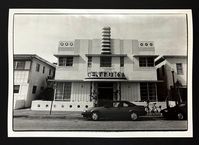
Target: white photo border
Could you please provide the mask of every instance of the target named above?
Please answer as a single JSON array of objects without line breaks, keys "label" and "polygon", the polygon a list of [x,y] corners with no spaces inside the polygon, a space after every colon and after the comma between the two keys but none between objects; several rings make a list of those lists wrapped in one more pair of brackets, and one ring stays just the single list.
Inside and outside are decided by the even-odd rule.
[{"label": "white photo border", "polygon": [[[158,138],[169,138],[184,137],[188,138],[193,137],[193,114],[192,109],[193,111],[192,102],[192,81],[193,47],[193,34],[192,15],[192,11],[189,9],[179,9],[181,10],[174,9],[160,10],[162,9],[151,10],[153,9],[148,10],[144,9],[133,10],[127,9],[124,10],[120,9],[106,9],[108,10],[100,9],[95,9],[91,10],[87,9],[9,9],[9,14],[8,37],[8,58],[9,66],[8,101],[8,137],[79,137],[110,138],[149,138],[153,137]],[[13,18],[16,13],[19,14],[48,14],[72,14],[70,13],[77,14],[122,14],[166,14],[164,13],[173,14],[187,14],[188,44],[188,70],[187,68],[188,74],[188,114],[188,127],[187,131],[117,131],[113,132],[99,131],[101,132],[95,131],[14,131],[13,128],[13,70],[13,51],[14,47],[13,40],[13,32],[14,22]]]}]

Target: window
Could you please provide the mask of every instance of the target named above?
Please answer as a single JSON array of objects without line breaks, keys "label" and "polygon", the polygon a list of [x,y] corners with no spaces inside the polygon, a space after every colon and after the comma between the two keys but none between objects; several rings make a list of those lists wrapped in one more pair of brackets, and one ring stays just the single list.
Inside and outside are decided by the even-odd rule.
[{"label": "window", "polygon": [[140,83],[140,87],[141,101],[148,101],[146,100],[152,101],[156,101],[156,88],[155,83]]},{"label": "window", "polygon": [[19,93],[20,85],[14,85],[14,93]]},{"label": "window", "polygon": [[183,70],[182,63],[177,63],[176,65],[177,73],[178,75],[182,75],[183,74]]},{"label": "window", "polygon": [[40,64],[37,63],[36,66],[36,71],[39,72],[40,68]]},{"label": "window", "polygon": [[36,92],[37,86],[33,86],[32,93],[33,94],[37,93]]},{"label": "window", "polygon": [[124,57],[120,57],[120,67],[124,67]]},{"label": "window", "polygon": [[51,74],[51,69],[49,69],[49,77]]},{"label": "window", "polygon": [[111,63],[112,59],[113,58],[109,57],[105,56],[107,57],[100,57],[100,67],[111,67]]},{"label": "window", "polygon": [[60,57],[59,60],[59,66],[73,66],[73,57]]},{"label": "window", "polygon": [[154,67],[154,58],[152,57],[140,57],[139,60],[139,66],[142,67]]},{"label": "window", "polygon": [[14,69],[19,69],[24,70],[25,68],[25,61],[14,61]]},{"label": "window", "polygon": [[45,66],[43,66],[43,73],[45,73]]},{"label": "window", "polygon": [[71,83],[58,83],[57,86],[56,91],[55,100],[59,100],[70,101],[71,93]]},{"label": "window", "polygon": [[146,67],[146,58],[144,57],[140,57],[139,60],[139,66],[142,67]]},{"label": "window", "polygon": [[88,57],[88,67],[91,67],[92,65],[92,57]]}]

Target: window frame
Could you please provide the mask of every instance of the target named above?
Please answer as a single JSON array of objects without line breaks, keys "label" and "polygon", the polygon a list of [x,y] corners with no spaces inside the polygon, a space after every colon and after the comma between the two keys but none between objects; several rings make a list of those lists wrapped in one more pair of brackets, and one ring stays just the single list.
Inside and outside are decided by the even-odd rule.
[{"label": "window frame", "polygon": [[42,71],[44,75],[45,72],[45,66],[43,66],[43,70]]},{"label": "window frame", "polygon": [[120,59],[120,67],[124,67],[124,56],[121,56]]},{"label": "window frame", "polygon": [[87,68],[88,66],[89,68],[92,67],[92,56],[88,56]]},{"label": "window frame", "polygon": [[[100,67],[112,67],[112,57],[110,56],[101,56],[100,59]],[[108,60],[108,61],[107,62],[107,60]]]},{"label": "window frame", "polygon": [[36,72],[40,72],[40,64],[38,63],[36,63]]},{"label": "window frame", "polygon": [[37,90],[37,86],[34,85],[32,89],[32,94],[36,94]]},{"label": "window frame", "polygon": [[[14,61],[14,69],[17,70],[25,70],[26,61],[19,60],[21,61]],[[20,67],[19,66],[20,62],[21,64],[22,62],[24,66],[22,67],[24,68]],[[18,67],[19,67],[19,68],[18,69]]]},{"label": "window frame", "polygon": [[[183,64],[181,63],[176,63],[176,70],[178,75],[183,75]],[[180,69],[179,67],[180,65]]]},{"label": "window frame", "polygon": [[[19,93],[19,90],[20,90],[20,85],[15,85],[13,86],[13,92],[15,94]],[[16,90],[15,87],[18,87],[18,89]],[[17,92],[16,92],[17,91]]]},{"label": "window frame", "polygon": [[[157,88],[155,83],[147,82],[144,82],[140,83],[140,93],[141,101],[148,101],[146,100],[153,101],[158,101],[157,98]],[[145,91],[147,92],[142,92]],[[144,85],[146,86],[143,86]],[[144,94],[146,95],[143,95]]]},{"label": "window frame", "polygon": [[[68,103],[71,99],[72,86],[72,82],[64,82],[62,83],[58,83],[56,89],[55,96],[54,100],[57,101],[68,101]],[[60,84],[60,89],[61,91],[58,91],[58,84],[59,86]],[[58,96],[58,92],[59,92],[59,98]],[[66,92],[67,91],[69,92]]]},{"label": "window frame", "polygon": [[[139,57],[139,67],[143,68],[144,67],[154,67],[155,65],[154,61],[154,57]],[[153,60],[153,63],[149,62],[152,60]],[[150,61],[150,59],[151,59],[151,60]]]},{"label": "window frame", "polygon": [[[65,66],[70,67],[71,66],[72,68],[74,61],[74,57],[72,56],[68,56],[66,57],[59,57],[59,61],[58,59],[59,63],[59,66]],[[71,60],[70,61],[70,59],[71,59]]]}]

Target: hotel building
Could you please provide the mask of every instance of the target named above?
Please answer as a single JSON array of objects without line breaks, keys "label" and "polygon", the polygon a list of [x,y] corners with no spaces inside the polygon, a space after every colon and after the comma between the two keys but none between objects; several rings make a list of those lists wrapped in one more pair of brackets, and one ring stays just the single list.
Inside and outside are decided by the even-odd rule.
[{"label": "hotel building", "polygon": [[71,41],[60,41],[58,47],[58,52],[54,56],[58,58],[58,63],[55,74],[55,79],[51,80],[54,84],[54,100],[52,105],[52,111],[81,111],[92,106],[101,106],[108,100],[127,100],[131,102],[143,102],[148,100],[153,101],[158,101],[157,90],[156,84],[158,83],[156,69],[154,63],[154,58],[156,58],[154,42],[152,41],[148,41],[132,40],[128,39],[124,40],[120,39],[111,39],[111,27],[104,27],[102,30],[102,38],[89,40],[87,39],[78,39]]}]

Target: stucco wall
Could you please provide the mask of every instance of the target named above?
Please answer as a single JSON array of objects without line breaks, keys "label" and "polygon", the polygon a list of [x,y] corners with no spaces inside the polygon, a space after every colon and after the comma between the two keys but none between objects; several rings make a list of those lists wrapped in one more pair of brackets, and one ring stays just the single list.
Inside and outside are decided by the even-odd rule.
[{"label": "stucco wall", "polygon": [[[142,48],[142,49],[138,48],[138,40],[128,40],[112,39],[111,42],[111,48],[112,54],[127,54],[127,57],[124,58],[124,67],[120,67],[120,57],[112,57],[112,67],[100,67],[100,58],[101,57],[97,56],[92,57],[92,67],[90,68],[87,67],[87,59],[86,54],[101,54],[101,40],[99,39],[88,40],[86,39],[76,39],[75,42],[74,54],[78,54],[80,56],[78,57],[74,57],[73,63],[73,67],[69,67],[57,66],[56,70],[55,79],[56,80],[83,80],[87,77],[87,73],[90,71],[118,71],[124,72],[128,80],[157,80],[156,70],[155,67],[149,68],[148,67],[144,68],[139,68],[139,59],[133,56],[135,54],[148,54],[154,54],[155,52],[154,48],[149,48],[151,49],[145,48],[146,49]],[[58,54],[62,54],[61,50],[60,52],[59,50]],[[64,51],[65,55],[66,51]],[[69,48],[64,48],[67,49]]]},{"label": "stucco wall", "polygon": [[[168,88],[171,85],[173,85],[172,76],[171,69],[174,70],[174,75],[175,81],[178,80],[183,84],[181,85],[187,85],[187,59],[185,58],[167,58],[166,61],[167,61],[166,66],[167,77],[168,83]],[[183,70],[183,74],[180,75],[178,74],[177,73],[176,63],[182,63]]]},{"label": "stucco wall", "polygon": [[27,97],[29,84],[28,83],[29,73],[30,65],[30,61],[26,61],[25,65],[25,69],[27,70],[14,70],[14,85],[20,85],[19,92],[20,93],[14,93],[13,96],[14,97],[13,101],[14,101],[13,105],[14,109],[19,109],[25,107],[25,101]]},{"label": "stucco wall", "polygon": [[[31,101],[35,99],[37,95],[41,92],[41,87],[45,87],[44,88],[47,86],[46,79],[48,75],[49,77],[49,70],[50,68],[53,72],[54,70],[54,68],[34,58],[32,61],[31,69],[29,77],[29,84],[28,93],[27,97],[25,101],[25,107],[30,107],[31,103]],[[40,65],[40,69],[38,73],[36,70],[36,64],[39,63]],[[32,94],[33,86],[37,86],[36,92],[34,95],[33,92]],[[43,66],[45,66],[45,73],[43,73]]]},{"label": "stucco wall", "polygon": [[139,83],[121,83],[121,95],[122,99],[121,97],[122,100],[135,101],[139,101],[141,100],[140,93],[140,87]]}]

